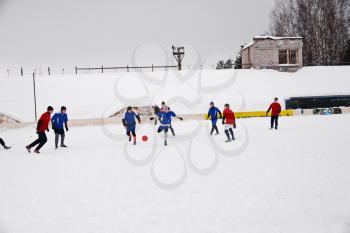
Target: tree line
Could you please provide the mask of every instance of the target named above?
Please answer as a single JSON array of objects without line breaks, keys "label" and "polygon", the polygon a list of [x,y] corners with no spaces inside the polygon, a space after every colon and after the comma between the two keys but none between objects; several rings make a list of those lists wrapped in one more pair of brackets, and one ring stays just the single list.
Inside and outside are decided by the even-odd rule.
[{"label": "tree line", "polygon": [[350,0],[275,0],[275,6],[272,11],[270,17],[270,30],[272,35],[279,36],[299,36],[303,37],[304,46],[303,49],[303,60],[306,65],[336,65],[345,62],[350,62],[350,38],[349,34],[350,22]]}]

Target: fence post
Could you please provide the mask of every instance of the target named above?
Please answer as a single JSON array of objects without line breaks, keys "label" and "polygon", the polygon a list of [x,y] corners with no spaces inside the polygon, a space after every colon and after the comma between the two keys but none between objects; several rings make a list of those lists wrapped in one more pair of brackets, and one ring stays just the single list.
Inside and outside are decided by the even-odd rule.
[{"label": "fence post", "polygon": [[48,73],[49,77],[51,75],[51,71],[49,66],[48,68]]},{"label": "fence post", "polygon": [[154,65],[152,63],[152,72],[154,72]]},{"label": "fence post", "polygon": [[64,68],[62,68],[62,73],[64,76]]},{"label": "fence post", "polygon": [[75,73],[77,76],[78,72],[78,68],[79,67],[75,66]]},{"label": "fence post", "polygon": [[33,72],[33,83],[34,97],[34,106],[35,110],[34,108],[35,112],[35,121],[37,121],[37,109],[36,96],[36,92],[35,77],[35,72]]},{"label": "fence post", "polygon": [[102,75],[104,73],[104,69],[102,65],[101,67]]},{"label": "fence post", "polygon": [[129,66],[127,64],[127,72],[129,72]]},{"label": "fence post", "polygon": [[21,67],[21,75],[23,78],[23,67]]}]

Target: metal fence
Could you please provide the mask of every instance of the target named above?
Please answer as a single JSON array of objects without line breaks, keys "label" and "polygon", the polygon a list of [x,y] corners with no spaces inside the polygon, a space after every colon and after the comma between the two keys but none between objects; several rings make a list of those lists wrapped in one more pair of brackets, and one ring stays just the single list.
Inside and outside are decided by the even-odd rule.
[{"label": "metal fence", "polygon": [[124,70],[128,72],[130,72],[130,70],[137,70],[148,69],[154,72],[155,69],[161,69],[174,68],[178,68],[178,66],[172,65],[157,66],[152,64],[151,66],[132,66],[126,65],[128,66],[110,67],[103,67],[105,66],[97,67],[75,67],[75,72],[76,76],[79,72],[80,71],[90,71],[88,72],[95,71],[99,71],[102,73],[103,73],[108,70],[115,70],[113,71],[120,70]]}]

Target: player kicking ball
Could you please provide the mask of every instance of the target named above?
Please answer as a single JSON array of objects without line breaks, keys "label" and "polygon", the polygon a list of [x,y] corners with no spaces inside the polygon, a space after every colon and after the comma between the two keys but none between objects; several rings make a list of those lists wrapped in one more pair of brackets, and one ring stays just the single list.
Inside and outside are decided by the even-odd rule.
[{"label": "player kicking ball", "polygon": [[168,131],[169,131],[172,119],[172,117],[175,117],[181,120],[182,122],[183,118],[182,117],[178,117],[173,111],[170,111],[168,106],[164,106],[163,109],[163,111],[159,112],[158,115],[160,121],[160,125],[158,129],[158,133],[164,132],[164,144],[166,147],[167,143]]},{"label": "player kicking ball", "polygon": [[129,143],[132,139],[132,135],[133,137],[133,144],[136,145],[136,118],[138,122],[140,125],[141,121],[140,116],[136,113],[133,111],[131,106],[130,105],[127,109],[127,112],[126,112],[122,121],[123,124],[126,129],[126,133],[129,138]]}]

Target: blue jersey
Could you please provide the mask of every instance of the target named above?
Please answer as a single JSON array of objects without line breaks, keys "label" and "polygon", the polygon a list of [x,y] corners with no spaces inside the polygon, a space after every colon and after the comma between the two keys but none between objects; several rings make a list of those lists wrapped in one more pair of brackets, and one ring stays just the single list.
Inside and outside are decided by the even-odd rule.
[{"label": "blue jersey", "polygon": [[160,119],[160,123],[163,125],[170,125],[171,123],[172,117],[174,117],[177,115],[172,111],[168,111],[170,112],[159,112],[158,115]]},{"label": "blue jersey", "polygon": [[136,119],[134,119],[138,117],[138,115],[133,111],[129,112],[127,111],[124,116],[123,120],[127,126],[131,126],[136,125]]},{"label": "blue jersey", "polygon": [[53,117],[52,116],[51,121],[55,128],[62,129],[63,129],[64,125],[64,124],[68,122],[68,118],[66,113],[62,114],[64,113],[59,112],[57,113],[55,113]]},{"label": "blue jersey", "polygon": [[216,107],[211,107],[208,112],[208,117],[210,117],[212,121],[213,120],[217,120],[217,116],[218,114],[221,115],[221,111]]}]

